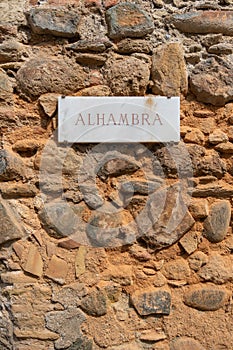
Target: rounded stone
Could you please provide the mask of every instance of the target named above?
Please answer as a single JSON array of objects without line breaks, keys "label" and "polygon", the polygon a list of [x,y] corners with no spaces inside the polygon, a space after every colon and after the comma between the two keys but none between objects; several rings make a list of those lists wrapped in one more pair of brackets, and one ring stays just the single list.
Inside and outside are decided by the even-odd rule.
[{"label": "rounded stone", "polygon": [[19,70],[16,75],[18,91],[29,98],[35,99],[41,95],[47,93],[57,93],[65,95],[76,91],[87,86],[88,86],[87,77],[88,79],[87,73],[85,73],[82,67],[69,61],[44,58],[33,58],[25,63]]},{"label": "rounded stone", "polygon": [[173,341],[172,342],[170,348],[172,350],[205,350],[203,346],[197,341],[194,339],[187,337],[181,337],[179,338],[178,338]]}]

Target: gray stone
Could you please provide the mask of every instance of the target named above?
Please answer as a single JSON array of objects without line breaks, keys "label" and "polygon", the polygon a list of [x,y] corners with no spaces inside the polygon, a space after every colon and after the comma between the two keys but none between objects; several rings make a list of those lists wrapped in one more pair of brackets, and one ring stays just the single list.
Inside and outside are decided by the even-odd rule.
[{"label": "gray stone", "polygon": [[0,180],[2,181],[17,180],[21,180],[26,178],[27,173],[25,165],[23,161],[12,152],[6,151],[8,150],[1,149],[0,152]]},{"label": "gray stone", "polygon": [[87,81],[88,75],[84,71],[82,67],[77,64],[74,64],[69,61],[59,60],[44,58],[33,58],[25,63],[18,71],[16,77],[19,91],[23,94],[33,99],[34,99],[45,93],[57,93],[65,95],[76,91],[89,85]]},{"label": "gray stone", "polygon": [[232,282],[233,280],[233,259],[230,257],[226,256],[222,256],[216,253],[212,253],[209,258],[209,261],[198,271],[198,275],[205,281],[214,282],[212,283],[218,284],[222,284],[228,282]]},{"label": "gray stone", "polygon": [[189,337],[179,337],[172,341],[170,345],[170,350],[205,350],[205,348],[196,340]]},{"label": "gray stone", "polygon": [[185,293],[184,299],[184,303],[189,306],[203,311],[214,311],[224,306],[225,303],[228,296],[228,294],[226,290],[225,289],[221,289],[214,286],[210,286],[200,287],[201,286],[192,288]]},{"label": "gray stone", "polygon": [[112,92],[116,96],[144,96],[146,92],[147,87],[149,83],[150,72],[149,65],[137,58],[133,57],[127,57],[117,56],[116,58],[112,57],[106,63],[104,67],[104,75]]},{"label": "gray stone", "polygon": [[93,348],[93,341],[85,337],[82,337],[78,339],[68,348],[65,350],[92,350]]},{"label": "gray stone", "polygon": [[215,243],[220,242],[226,237],[230,223],[231,215],[231,206],[230,202],[226,200],[222,200],[213,204],[210,209],[210,212],[207,218],[205,219],[204,224],[204,230],[205,230],[204,234],[205,236],[210,242]]},{"label": "gray stone", "polygon": [[131,301],[133,305],[137,311],[141,316],[145,316],[153,314],[168,315],[170,314],[171,297],[170,293],[166,290],[160,289],[150,289],[152,290],[135,291],[131,296]]},{"label": "gray stone", "polygon": [[109,46],[110,48],[112,44],[111,43],[107,38],[96,38],[92,40],[86,39],[80,40],[74,43],[66,45],[66,49],[69,50],[71,50],[79,52],[94,52],[101,53],[105,51]]},{"label": "gray stone", "polygon": [[94,187],[96,186],[86,185],[80,184],[79,188],[83,196],[85,203],[92,209],[96,209],[104,204],[104,200],[98,192],[97,188]]},{"label": "gray stone", "polygon": [[81,303],[81,307],[83,311],[89,315],[98,317],[101,316],[105,315],[107,312],[107,299],[106,295],[103,291],[99,290],[95,290],[83,298]]},{"label": "gray stone", "polygon": [[177,42],[171,42],[156,49],[152,57],[152,69],[151,69],[153,84],[152,89],[153,93],[158,95],[173,96],[178,96],[181,94],[186,94],[188,90],[188,76],[185,62],[183,49],[181,44]]},{"label": "gray stone", "polygon": [[154,26],[153,22],[147,14],[135,4],[127,2],[124,2],[112,7],[106,11],[106,18],[108,26],[109,32],[109,37],[113,39],[117,39],[126,37],[130,37],[135,38],[142,37],[149,33],[153,32]]},{"label": "gray stone", "polygon": [[44,208],[39,212],[39,217],[46,231],[52,236],[58,238],[72,234],[75,230],[76,222],[75,218],[75,214],[71,207],[67,203],[63,202],[50,202],[52,203],[45,204]]},{"label": "gray stone", "polygon": [[26,54],[25,46],[16,41],[11,39],[12,40],[7,40],[0,44],[0,63],[12,62],[16,62],[21,60]]},{"label": "gray stone", "polygon": [[7,300],[6,300],[1,297],[0,302],[1,315],[0,320],[0,327],[1,331],[0,338],[0,348],[6,350],[12,350],[13,346],[13,341],[14,343],[13,336],[13,324],[6,306],[7,306]]},{"label": "gray stone", "polygon": [[4,70],[0,69],[0,103],[2,104],[4,103],[9,104],[13,102],[13,88],[9,78],[8,77]]},{"label": "gray stone", "polygon": [[227,35],[233,35],[233,28],[232,24],[233,18],[233,11],[225,11],[222,10],[218,11],[200,11],[192,12],[181,14],[177,14],[171,17],[171,21],[175,26],[178,29],[183,32],[204,34],[211,33],[221,33]]},{"label": "gray stone", "polygon": [[157,183],[156,181],[136,180],[127,181],[122,182],[120,188],[120,192],[131,194],[133,195],[135,193],[143,195],[147,195],[154,192],[156,190],[160,188],[162,181],[162,179],[158,179]]},{"label": "gray stone", "polygon": [[190,77],[190,87],[192,91],[196,97],[198,101],[212,104],[216,106],[223,106],[229,101],[233,100],[233,67],[232,63],[231,63],[219,58],[217,59],[212,57],[195,66],[195,68],[192,73]]},{"label": "gray stone", "polygon": [[149,245],[155,249],[160,249],[172,245],[182,237],[185,233],[191,229],[195,222],[188,210],[183,198],[181,190],[177,184],[156,192],[150,196],[150,199],[144,210],[135,218],[138,225],[140,238]]},{"label": "gray stone", "polygon": [[46,321],[46,327],[51,330],[59,334],[61,336],[55,342],[55,349],[62,349],[66,348],[70,346],[78,339],[82,337],[80,329],[81,324],[85,321],[86,318],[82,311],[81,311],[76,307],[71,307],[63,311],[54,311],[47,313],[45,317]]},{"label": "gray stone", "polygon": [[1,195],[0,197],[0,220],[1,224],[0,233],[0,244],[2,244],[9,241],[19,239],[25,236],[25,233],[22,226],[21,226],[16,217],[16,215],[10,207],[8,203],[1,198]]},{"label": "gray stone", "polygon": [[30,25],[33,32],[37,34],[50,34],[55,36],[66,37],[73,37],[77,35],[77,28],[80,20],[79,16],[77,12],[71,10],[67,10],[60,8],[32,8],[29,13],[28,17],[28,21]]},{"label": "gray stone", "polygon": [[199,157],[195,159],[194,160],[193,165],[194,163],[195,170],[194,174],[200,176],[208,176],[206,175],[214,176],[218,178],[222,178],[226,172],[226,166],[223,159],[222,160],[217,152],[215,153],[210,154],[212,155],[207,155],[201,158]]}]

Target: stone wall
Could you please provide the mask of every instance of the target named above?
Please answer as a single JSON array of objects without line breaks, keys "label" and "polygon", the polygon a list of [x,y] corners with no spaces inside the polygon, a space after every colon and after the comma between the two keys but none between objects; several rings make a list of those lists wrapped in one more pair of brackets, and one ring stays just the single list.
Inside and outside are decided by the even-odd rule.
[{"label": "stone wall", "polygon": [[[0,161],[0,245],[1,294],[0,325],[0,350],[49,350],[56,349],[79,350],[103,349],[120,350],[233,350],[233,308],[232,304],[233,276],[233,240],[231,227],[233,182],[233,0],[188,1],[176,0],[138,0],[125,2],[114,0],[29,0],[2,0],[0,4],[0,118],[1,138]],[[135,96],[154,95],[181,96],[181,142],[177,144],[137,144],[133,145],[59,144],[57,140],[57,98],[61,95],[88,96]]]}]

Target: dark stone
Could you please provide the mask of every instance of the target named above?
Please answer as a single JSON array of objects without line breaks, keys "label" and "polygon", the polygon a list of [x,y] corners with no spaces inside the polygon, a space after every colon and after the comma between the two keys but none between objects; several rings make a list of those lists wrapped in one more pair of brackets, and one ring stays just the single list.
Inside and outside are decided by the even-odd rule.
[{"label": "dark stone", "polygon": [[222,11],[200,11],[174,15],[171,19],[171,21],[175,26],[175,27],[181,31],[189,33],[197,33],[201,34],[214,33],[221,33],[227,35],[233,35],[233,28],[232,24],[233,18],[233,11],[226,11],[220,10]]},{"label": "dark stone", "polygon": [[102,167],[100,168],[98,172],[98,176],[101,178],[105,178],[109,176],[118,176],[120,175],[132,173],[138,170],[140,167],[139,163],[131,157],[122,156],[117,157],[117,153],[115,158],[115,154],[114,152],[109,156],[112,158],[108,159],[107,157],[105,162],[105,158],[102,163],[104,163]]},{"label": "dark stone", "polygon": [[0,152],[0,180],[3,181],[16,180],[25,179],[26,176],[25,165],[21,159],[10,152],[3,149],[1,149]]},{"label": "dark stone", "polygon": [[226,200],[222,200],[213,204],[210,209],[210,212],[207,218],[205,219],[204,224],[204,230],[205,230],[204,234],[205,236],[210,242],[215,243],[220,242],[226,237],[230,223],[231,215],[231,207],[230,202]]},{"label": "dark stone", "polygon": [[195,66],[195,68],[192,73],[190,77],[190,87],[192,91],[196,97],[198,101],[212,104],[216,106],[223,106],[229,101],[233,100],[233,64],[227,61],[220,58],[215,58],[211,57]]},{"label": "dark stone", "polygon": [[65,95],[85,87],[88,86],[87,79],[87,73],[85,73],[82,67],[77,64],[74,64],[69,61],[59,60],[44,58],[33,58],[25,63],[19,70],[16,75],[18,90],[23,94],[33,99],[38,97],[43,94],[51,92],[57,93]]},{"label": "dark stone", "polygon": [[92,340],[89,339],[85,337],[82,337],[77,340],[68,348],[65,350],[92,350],[93,346],[93,344]]},{"label": "dark stone", "polygon": [[61,8],[57,9],[53,8],[32,8],[29,13],[28,17],[28,21],[30,25],[33,32],[37,34],[50,34],[55,36],[66,37],[73,37],[77,35],[77,30],[78,24],[80,19],[78,13],[70,10],[65,10]]},{"label": "dark stone", "polygon": [[169,292],[165,290],[160,290],[154,289],[156,290],[142,291],[137,291],[133,294],[131,296],[131,300],[133,305],[137,311],[141,316],[146,316],[152,314],[159,314],[168,315],[170,314],[171,296]]},{"label": "dark stone", "polygon": [[23,229],[19,222],[17,220],[15,214],[10,207],[7,202],[3,200],[0,195],[0,220],[1,224],[0,231],[0,244],[13,240],[22,238],[25,234]]},{"label": "dark stone", "polygon": [[106,11],[106,20],[108,25],[109,33],[109,38],[116,39],[128,37],[137,38],[142,37],[149,33],[152,33],[154,28],[154,24],[148,15],[136,5],[132,3],[125,2],[112,7]]},{"label": "dark stone", "polygon": [[89,315],[98,317],[101,316],[105,315],[107,312],[107,299],[105,293],[104,293],[100,290],[95,290],[82,299],[81,306],[82,310]]},{"label": "dark stone", "polygon": [[68,204],[64,202],[50,202],[52,203],[45,204],[44,208],[39,212],[39,217],[46,231],[52,236],[59,238],[70,235],[70,234],[74,233],[76,224],[75,216],[74,212]]},{"label": "dark stone", "polygon": [[215,287],[211,287],[209,286],[207,287],[197,287],[199,288],[192,289],[185,293],[184,299],[184,303],[189,306],[203,311],[213,311],[217,310],[222,307],[225,303],[228,294],[226,290]]},{"label": "dark stone", "polygon": [[193,163],[195,168],[195,172],[194,172],[196,176],[204,176],[209,175],[214,176],[218,178],[222,178],[226,172],[226,166],[224,162],[220,157],[218,153],[216,151],[216,154],[213,154],[198,158],[196,157]]}]

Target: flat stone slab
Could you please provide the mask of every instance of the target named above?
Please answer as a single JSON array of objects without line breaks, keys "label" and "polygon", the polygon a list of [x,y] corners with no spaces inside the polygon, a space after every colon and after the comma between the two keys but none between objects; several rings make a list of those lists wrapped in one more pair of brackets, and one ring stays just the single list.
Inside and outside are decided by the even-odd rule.
[{"label": "flat stone slab", "polygon": [[131,295],[131,300],[133,305],[137,311],[141,316],[146,316],[152,314],[158,314],[169,315],[170,313],[171,296],[169,292],[165,290],[159,289],[154,289],[156,290],[142,291],[137,291]]},{"label": "flat stone slab", "polygon": [[34,8],[30,10],[28,17],[28,21],[30,25],[33,32],[37,34],[48,34],[56,36],[65,37],[73,37],[77,35],[77,29],[79,21],[79,16],[76,12],[68,10],[51,8]]},{"label": "flat stone slab", "polygon": [[171,18],[171,22],[175,25],[175,27],[181,31],[189,33],[205,34],[210,33],[220,33],[231,36],[233,35],[233,11],[224,11],[221,10],[217,11],[198,11],[175,15]]}]

